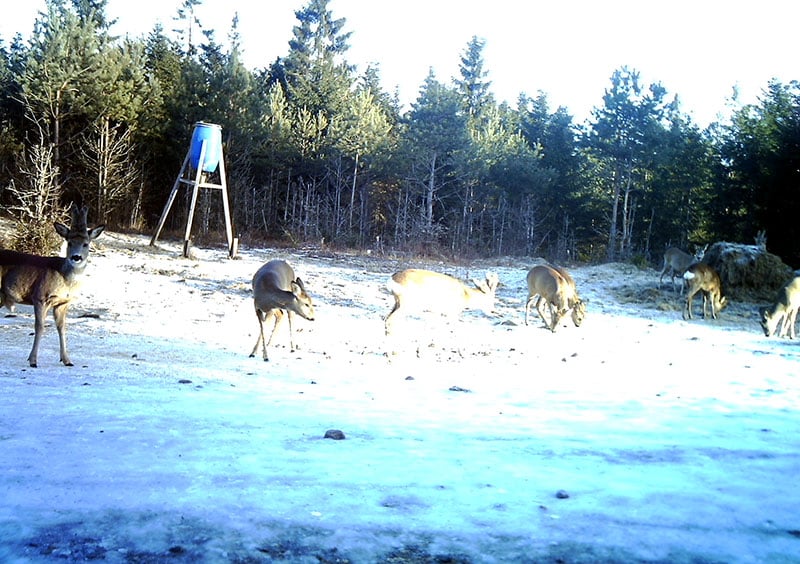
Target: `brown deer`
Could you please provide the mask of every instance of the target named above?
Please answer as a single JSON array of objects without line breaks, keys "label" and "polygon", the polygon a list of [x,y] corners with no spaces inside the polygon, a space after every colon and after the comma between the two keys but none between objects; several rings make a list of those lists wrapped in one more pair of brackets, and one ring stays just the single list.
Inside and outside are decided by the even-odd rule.
[{"label": "brown deer", "polygon": [[[566,270],[554,265],[538,265],[529,270],[526,278],[528,289],[528,296],[525,307],[525,325],[529,324],[530,310],[535,301],[535,306],[545,326],[554,333],[562,318],[572,309],[572,320],[576,327],[580,326],[585,316],[585,305],[578,295],[574,281]],[[550,323],[549,326],[544,311],[544,305],[549,305],[550,313]]]},{"label": "brown deer", "polygon": [[800,276],[796,276],[782,287],[778,294],[775,304],[770,308],[762,311],[761,322],[762,329],[764,330],[765,336],[770,337],[774,334],[779,324],[782,321],[779,337],[784,337],[788,335],[791,339],[795,339],[795,325],[797,313],[800,308]]},{"label": "brown deer", "polygon": [[78,208],[74,205],[71,210],[71,220],[70,227],[58,222],[54,224],[55,230],[67,243],[66,257],[46,257],[7,250],[0,250],[0,304],[13,311],[16,303],[33,306],[35,319],[34,341],[28,360],[31,367],[36,367],[38,362],[38,347],[45,328],[45,320],[48,312],[52,309],[60,344],[60,361],[67,366],[73,366],[67,351],[66,336],[66,317],[69,304],[78,291],[87,263],[91,244],[104,230],[103,224],[92,229],[87,228],[87,207]]},{"label": "brown deer", "polygon": [[569,272],[565,268],[551,263],[550,266],[560,274],[567,282],[572,289],[573,295],[568,305],[572,308],[572,319],[575,326],[579,327],[585,317],[586,311],[586,303],[578,296],[576,284]]},{"label": "brown deer", "polygon": [[718,314],[727,304],[727,298],[722,295],[721,281],[717,272],[709,265],[705,263],[697,263],[690,266],[682,276],[688,283],[686,303],[683,318],[692,319],[692,301],[694,297],[698,292],[702,292],[703,296],[703,317],[707,319],[707,304],[710,303],[711,312],[712,318],[716,319]]},{"label": "brown deer", "polygon": [[[673,290],[675,292],[675,276],[681,278],[686,271],[690,265],[701,261],[704,256],[707,246],[698,248],[693,256],[677,248],[673,247],[667,249],[664,254],[664,262],[659,281],[659,285],[662,284],[664,275],[669,271],[670,273]],[[685,285],[685,281],[681,279],[681,284],[680,295],[683,295]]]},{"label": "brown deer", "polygon": [[386,286],[394,298],[394,305],[384,321],[386,335],[390,335],[393,318],[401,309],[405,313],[430,312],[456,316],[466,309],[480,309],[488,315],[493,315],[496,290],[500,281],[495,273],[487,273],[485,281],[472,280],[475,287],[469,287],[454,277],[433,271],[420,269],[409,269],[393,273]]},{"label": "brown deer", "polygon": [[[292,322],[295,313],[308,320],[313,321],[315,316],[312,301],[306,291],[302,280],[296,276],[292,268],[285,260],[272,260],[261,266],[252,279],[252,284],[255,310],[259,323],[259,335],[255,345],[249,356],[254,357],[261,344],[263,360],[268,362],[267,348],[272,341],[285,312],[288,316],[290,344],[290,351],[295,352]],[[264,329],[264,323],[271,317],[276,317],[269,340],[265,340]]]}]

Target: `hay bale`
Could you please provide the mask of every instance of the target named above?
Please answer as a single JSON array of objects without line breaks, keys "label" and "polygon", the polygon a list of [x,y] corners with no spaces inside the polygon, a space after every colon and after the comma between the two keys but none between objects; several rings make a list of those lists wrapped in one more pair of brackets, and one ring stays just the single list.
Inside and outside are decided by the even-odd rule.
[{"label": "hay bale", "polygon": [[777,256],[767,252],[763,245],[752,245],[724,242],[716,242],[706,252],[702,261],[716,269],[720,276],[724,293],[735,299],[742,299],[758,301],[771,300],[786,281],[792,278],[792,269]]}]

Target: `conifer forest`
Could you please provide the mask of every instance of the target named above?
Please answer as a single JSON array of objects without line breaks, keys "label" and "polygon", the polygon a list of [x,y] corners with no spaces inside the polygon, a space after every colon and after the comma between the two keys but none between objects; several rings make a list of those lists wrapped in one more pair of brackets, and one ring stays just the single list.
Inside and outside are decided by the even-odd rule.
[{"label": "conifer forest", "polygon": [[[0,37],[0,200],[3,215],[18,220],[20,235],[8,245],[41,253],[52,243],[52,222],[64,216],[68,202],[79,199],[90,206],[93,221],[121,230],[154,231],[181,166],[195,122],[220,124],[233,229],[243,245],[323,243],[345,249],[438,254],[449,257],[542,256],[555,261],[631,261],[655,265],[667,245],[687,249],[717,241],[752,243],[757,234],[766,233],[768,250],[796,269],[800,262],[800,82],[769,81],[756,103],[735,107],[727,119],[700,127],[681,109],[680,95],[659,83],[643,84],[636,69],[623,66],[614,71],[588,119],[581,123],[544,93],[520,93],[515,104],[496,101],[483,56],[485,41],[475,35],[458,54],[459,74],[449,78],[428,74],[410,105],[382,87],[378,64],[358,73],[348,61],[350,31],[345,15],[332,13],[328,0],[310,0],[299,10],[286,51],[257,69],[244,67],[234,19],[226,46],[194,20],[192,7],[202,0],[185,0],[175,17],[176,31],[157,25],[142,38],[114,37],[105,10],[106,0],[48,0],[28,37]],[[194,237],[212,243],[224,238],[221,200],[215,193],[201,190],[193,226]],[[189,205],[179,204],[169,218],[165,229],[181,233]]]}]

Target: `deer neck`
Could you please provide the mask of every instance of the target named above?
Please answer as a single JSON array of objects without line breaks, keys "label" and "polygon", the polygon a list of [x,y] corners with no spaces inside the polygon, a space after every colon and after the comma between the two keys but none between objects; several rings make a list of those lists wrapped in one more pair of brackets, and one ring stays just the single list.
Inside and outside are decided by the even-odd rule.
[{"label": "deer neck", "polygon": [[87,259],[76,255],[77,256],[63,258],[59,258],[60,263],[57,268],[52,268],[61,275],[67,285],[73,288],[78,286],[87,266]]}]

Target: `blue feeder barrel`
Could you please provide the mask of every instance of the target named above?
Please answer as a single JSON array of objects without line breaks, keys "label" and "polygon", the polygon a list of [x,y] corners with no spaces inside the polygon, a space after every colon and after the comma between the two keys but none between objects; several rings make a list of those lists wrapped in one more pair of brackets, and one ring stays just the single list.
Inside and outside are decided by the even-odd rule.
[{"label": "blue feeder barrel", "polygon": [[202,142],[206,141],[206,146],[202,171],[208,173],[213,173],[217,168],[222,155],[221,132],[221,128],[219,125],[202,122],[197,122],[194,127],[190,148],[190,158],[192,166],[196,171],[200,164],[199,163],[202,146]]}]

